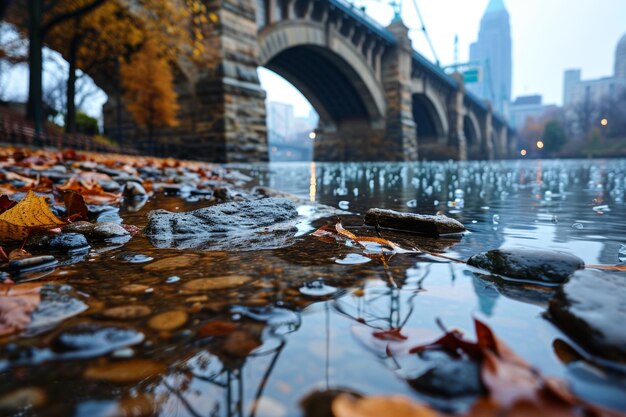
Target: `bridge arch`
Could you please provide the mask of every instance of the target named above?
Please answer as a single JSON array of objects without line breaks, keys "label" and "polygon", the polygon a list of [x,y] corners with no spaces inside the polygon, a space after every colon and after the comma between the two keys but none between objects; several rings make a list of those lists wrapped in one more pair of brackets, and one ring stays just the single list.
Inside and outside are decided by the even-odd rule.
[{"label": "bridge arch", "polygon": [[424,92],[426,93],[414,93],[412,96],[412,105],[413,117],[417,127],[416,127],[418,142],[426,141],[439,142],[445,141],[448,136],[449,131],[447,118],[442,105],[432,93]]},{"label": "bridge arch", "polygon": [[484,139],[482,136],[482,130],[478,118],[475,113],[468,110],[463,118],[463,128],[466,144],[467,158],[472,160],[479,159],[489,159],[488,153]]},{"label": "bridge arch", "polygon": [[384,126],[386,107],[384,91],[380,82],[357,48],[348,40],[339,35],[335,35],[322,24],[314,21],[309,22],[285,20],[266,26],[259,33],[259,64],[277,73],[297,88],[309,101],[320,116],[320,123],[329,128],[336,128],[345,120],[363,120],[371,127],[379,129]]}]

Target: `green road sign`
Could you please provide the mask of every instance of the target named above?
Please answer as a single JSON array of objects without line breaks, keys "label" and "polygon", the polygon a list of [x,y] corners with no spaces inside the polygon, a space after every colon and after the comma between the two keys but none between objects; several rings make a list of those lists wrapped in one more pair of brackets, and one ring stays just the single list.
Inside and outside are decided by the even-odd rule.
[{"label": "green road sign", "polygon": [[480,69],[478,68],[473,68],[463,71],[463,78],[465,83],[467,84],[480,82]]}]

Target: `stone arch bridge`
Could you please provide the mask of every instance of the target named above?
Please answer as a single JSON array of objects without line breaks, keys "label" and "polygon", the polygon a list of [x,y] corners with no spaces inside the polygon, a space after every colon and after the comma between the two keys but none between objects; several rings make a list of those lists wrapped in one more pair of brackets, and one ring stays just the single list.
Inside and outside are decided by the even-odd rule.
[{"label": "stone arch bridge", "polygon": [[[402,160],[433,159],[483,159],[504,158],[511,155],[513,145],[507,123],[492,111],[491,106],[466,91],[460,77],[447,74],[411,48],[407,29],[399,19],[383,28],[361,10],[341,0],[208,0],[207,7],[217,23],[206,33],[207,66],[180,63],[177,85],[179,96],[181,126],[164,132],[159,141],[169,155],[219,161],[254,161],[267,159],[267,131],[265,123],[265,93],[259,83],[256,67],[263,66],[286,78],[310,101],[320,117],[313,157],[319,161]],[[105,104],[105,126],[111,131],[121,125],[115,103]]]}]

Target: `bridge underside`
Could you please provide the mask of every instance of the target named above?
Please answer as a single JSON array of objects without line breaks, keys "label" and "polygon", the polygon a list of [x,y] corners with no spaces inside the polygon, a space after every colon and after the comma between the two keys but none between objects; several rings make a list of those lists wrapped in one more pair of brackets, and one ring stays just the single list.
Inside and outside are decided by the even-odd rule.
[{"label": "bridge underside", "polygon": [[[335,0],[207,0],[207,11],[218,16],[219,23],[204,34],[207,48],[206,62],[189,68],[189,63],[181,63],[177,77],[180,127],[160,130],[155,149],[166,155],[223,162],[238,161],[264,161],[268,159],[265,96],[256,73],[258,66],[264,66],[287,79],[309,100],[320,116],[314,148],[314,159],[322,161],[417,160],[420,142],[420,157],[430,159],[504,156],[507,148],[506,128],[492,129],[492,114],[484,111],[478,116],[467,107],[475,99],[464,97],[462,82],[453,81],[438,68],[415,58],[408,35],[408,28],[396,20],[387,28],[376,27],[353,9],[347,9]],[[122,125],[127,137],[146,137],[146,132],[134,126],[115,94],[105,107],[105,128],[109,134]]]}]

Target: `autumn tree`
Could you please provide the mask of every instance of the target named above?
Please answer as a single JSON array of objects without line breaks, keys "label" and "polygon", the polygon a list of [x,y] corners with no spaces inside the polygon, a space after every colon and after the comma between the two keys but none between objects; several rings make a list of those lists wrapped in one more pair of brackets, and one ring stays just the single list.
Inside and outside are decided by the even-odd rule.
[{"label": "autumn tree", "polygon": [[[68,63],[68,71],[65,91],[66,95],[65,128],[66,132],[73,133],[76,129],[76,86],[79,67],[83,73],[94,73],[115,75],[119,57],[128,56],[139,47],[144,36],[143,30],[137,23],[128,10],[115,1],[109,1],[90,13],[75,18],[53,29],[50,33],[50,40],[49,45],[61,53]],[[101,75],[99,80],[114,85],[116,77],[111,77],[106,81]]]},{"label": "autumn tree", "polygon": [[91,0],[62,11],[58,10],[60,3],[67,4],[58,0],[27,0],[27,22],[29,45],[28,61],[29,65],[29,88],[27,108],[27,118],[34,121],[36,132],[42,132],[42,80],[43,60],[42,51],[46,35],[54,27],[64,22],[90,12],[108,0]]},{"label": "autumn tree", "polygon": [[565,131],[562,126],[560,122],[556,120],[551,120],[546,123],[543,132],[543,140],[546,152],[551,153],[555,153],[561,150],[567,141],[567,137]]},{"label": "autumn tree", "polygon": [[154,153],[154,128],[164,126],[175,127],[178,123],[176,116],[178,108],[171,69],[167,59],[160,53],[154,40],[148,39],[140,50],[132,56],[129,62],[123,62],[120,68],[120,73],[124,90],[124,98],[126,105],[139,127],[147,129],[150,152]]}]

